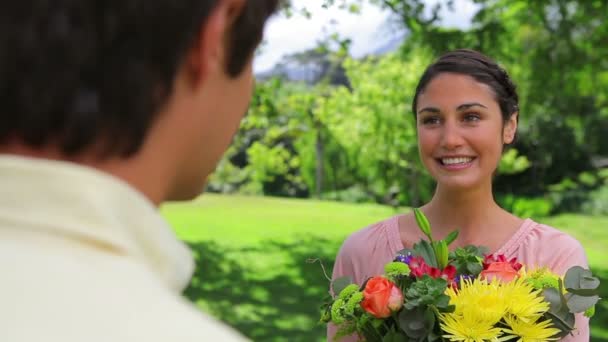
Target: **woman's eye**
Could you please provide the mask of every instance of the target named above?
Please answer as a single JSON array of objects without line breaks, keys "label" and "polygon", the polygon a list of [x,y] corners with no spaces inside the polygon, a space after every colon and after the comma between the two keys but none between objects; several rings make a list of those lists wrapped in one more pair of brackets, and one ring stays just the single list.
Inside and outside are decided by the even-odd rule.
[{"label": "woman's eye", "polygon": [[432,125],[440,123],[440,119],[439,117],[431,116],[430,117],[426,117],[422,119],[422,124],[425,125]]},{"label": "woman's eye", "polygon": [[471,122],[475,122],[480,120],[481,118],[479,114],[475,113],[469,113],[464,115],[464,121]]}]

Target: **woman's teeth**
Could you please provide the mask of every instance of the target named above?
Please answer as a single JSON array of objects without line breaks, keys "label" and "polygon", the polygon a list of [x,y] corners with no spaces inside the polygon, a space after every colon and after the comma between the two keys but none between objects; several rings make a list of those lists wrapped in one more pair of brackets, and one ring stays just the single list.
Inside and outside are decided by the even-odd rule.
[{"label": "woman's teeth", "polygon": [[456,158],[441,158],[441,162],[445,165],[463,164],[468,163],[474,158],[468,157],[458,157]]}]

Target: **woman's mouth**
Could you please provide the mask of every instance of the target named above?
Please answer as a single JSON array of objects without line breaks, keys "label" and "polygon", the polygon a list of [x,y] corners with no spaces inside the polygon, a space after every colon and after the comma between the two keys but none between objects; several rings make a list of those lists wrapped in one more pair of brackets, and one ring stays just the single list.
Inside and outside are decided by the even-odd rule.
[{"label": "woman's mouth", "polygon": [[437,158],[438,163],[445,169],[450,170],[460,170],[465,169],[471,166],[473,161],[477,158],[473,157],[444,157],[442,158]]}]

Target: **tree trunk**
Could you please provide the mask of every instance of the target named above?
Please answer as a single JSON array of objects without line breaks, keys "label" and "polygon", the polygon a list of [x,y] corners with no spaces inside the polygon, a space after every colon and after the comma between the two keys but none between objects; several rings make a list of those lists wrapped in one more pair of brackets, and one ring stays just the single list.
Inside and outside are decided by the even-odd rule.
[{"label": "tree trunk", "polygon": [[316,160],[315,177],[315,196],[320,199],[323,188],[324,178],[324,143],[322,130],[322,126],[319,122],[315,124],[316,130],[315,155]]}]

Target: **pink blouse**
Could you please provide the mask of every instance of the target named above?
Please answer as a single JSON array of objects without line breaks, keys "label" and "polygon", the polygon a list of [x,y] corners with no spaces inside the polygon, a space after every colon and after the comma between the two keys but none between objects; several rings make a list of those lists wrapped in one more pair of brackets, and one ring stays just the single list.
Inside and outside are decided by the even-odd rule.
[{"label": "pink blouse", "polygon": [[[516,232],[495,254],[503,254],[508,258],[516,257],[518,261],[526,265],[530,268],[537,266],[547,267],[557,274],[565,274],[568,268],[577,265],[588,268],[587,258],[581,244],[575,239],[567,234],[556,229],[536,222],[527,218]],[[352,277],[356,284],[361,284],[369,277],[383,274],[385,264],[393,260],[397,252],[405,248],[401,240],[398,224],[399,215],[374,224],[358,231],[349,236],[344,242],[336,258],[333,271],[333,279],[348,275]],[[576,329],[572,335],[560,340],[564,342],[589,342],[589,320],[581,314],[576,317]],[[335,326],[329,325],[328,330],[328,341],[332,340],[336,330]],[[340,340],[349,342],[357,340],[354,336]]]}]

